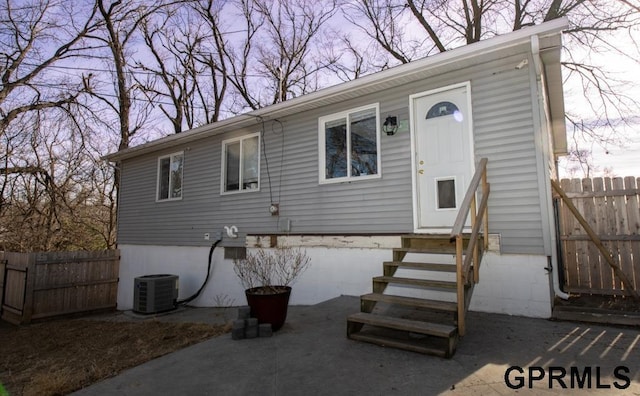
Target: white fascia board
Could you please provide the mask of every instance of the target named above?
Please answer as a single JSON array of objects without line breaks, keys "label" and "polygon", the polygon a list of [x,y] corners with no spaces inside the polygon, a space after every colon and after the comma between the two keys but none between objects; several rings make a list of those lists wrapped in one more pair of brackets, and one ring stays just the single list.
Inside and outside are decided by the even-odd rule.
[{"label": "white fascia board", "polygon": [[257,123],[259,119],[246,114],[235,116],[225,120],[201,126],[188,131],[174,134],[153,141],[105,155],[103,159],[114,162],[144,154],[180,144],[190,142],[210,134],[214,134],[218,131],[220,133],[226,131],[244,127]]},{"label": "white fascia board", "polygon": [[236,128],[241,128],[266,120],[307,110],[328,103],[335,103],[346,99],[346,95],[355,91],[371,89],[400,77],[406,78],[412,75],[416,75],[416,80],[424,70],[459,62],[479,55],[497,51],[529,42],[531,36],[536,35],[540,37],[557,34],[569,26],[567,18],[559,18],[539,25],[523,28],[516,31],[453,49],[442,53],[404,64],[354,80],[319,90],[315,92],[259,109],[218,122],[210,124],[134,147],[125,149],[115,153],[109,154],[103,158],[112,161],[118,161],[202,138],[226,132]]}]

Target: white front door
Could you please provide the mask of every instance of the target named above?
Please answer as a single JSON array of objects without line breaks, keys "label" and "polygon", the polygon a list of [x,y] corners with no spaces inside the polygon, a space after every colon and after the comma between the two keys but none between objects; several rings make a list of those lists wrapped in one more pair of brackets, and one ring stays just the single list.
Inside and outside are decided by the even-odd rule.
[{"label": "white front door", "polygon": [[413,154],[412,160],[414,176],[414,223],[416,232],[448,232],[452,227],[472,176],[474,163],[472,143],[470,103],[470,86],[466,84],[410,96]]}]

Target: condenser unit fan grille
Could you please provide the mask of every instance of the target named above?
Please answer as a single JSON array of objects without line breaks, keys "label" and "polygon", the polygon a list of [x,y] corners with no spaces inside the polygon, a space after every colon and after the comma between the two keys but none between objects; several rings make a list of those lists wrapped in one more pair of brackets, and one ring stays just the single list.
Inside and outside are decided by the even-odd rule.
[{"label": "condenser unit fan grille", "polygon": [[156,313],[171,310],[175,308],[178,295],[178,276],[167,274],[157,274],[155,275],[147,275],[135,278],[134,285],[134,306],[133,311],[141,313]]}]

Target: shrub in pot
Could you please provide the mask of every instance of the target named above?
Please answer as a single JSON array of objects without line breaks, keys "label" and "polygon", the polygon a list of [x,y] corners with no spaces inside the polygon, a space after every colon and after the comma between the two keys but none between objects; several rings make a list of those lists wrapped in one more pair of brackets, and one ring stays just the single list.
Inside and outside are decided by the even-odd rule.
[{"label": "shrub in pot", "polygon": [[259,323],[271,323],[273,331],[277,331],[285,323],[292,283],[310,266],[311,260],[303,249],[285,246],[268,249],[261,248],[253,252],[249,252],[244,259],[234,260],[234,270],[244,288],[248,304],[251,310],[251,316],[257,318]]}]

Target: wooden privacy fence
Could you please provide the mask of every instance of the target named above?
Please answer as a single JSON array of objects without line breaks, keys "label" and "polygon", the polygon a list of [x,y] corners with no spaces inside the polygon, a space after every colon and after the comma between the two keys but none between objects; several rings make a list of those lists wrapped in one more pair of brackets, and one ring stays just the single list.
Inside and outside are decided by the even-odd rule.
[{"label": "wooden privacy fence", "polygon": [[[640,178],[628,177],[623,178],[563,179],[560,186],[602,243],[604,247],[611,255],[613,264],[619,268],[635,291],[640,290],[640,214],[639,197]],[[560,238],[564,270],[564,289],[568,292],[609,295],[623,295],[633,289],[624,286],[623,282],[603,256],[596,245],[563,201],[559,200],[558,216],[560,220]]]},{"label": "wooden privacy fence", "polygon": [[119,261],[119,250],[95,251],[31,253],[0,252],[0,294],[2,305],[2,319],[15,324],[25,324],[35,320],[58,316],[116,308]]}]

